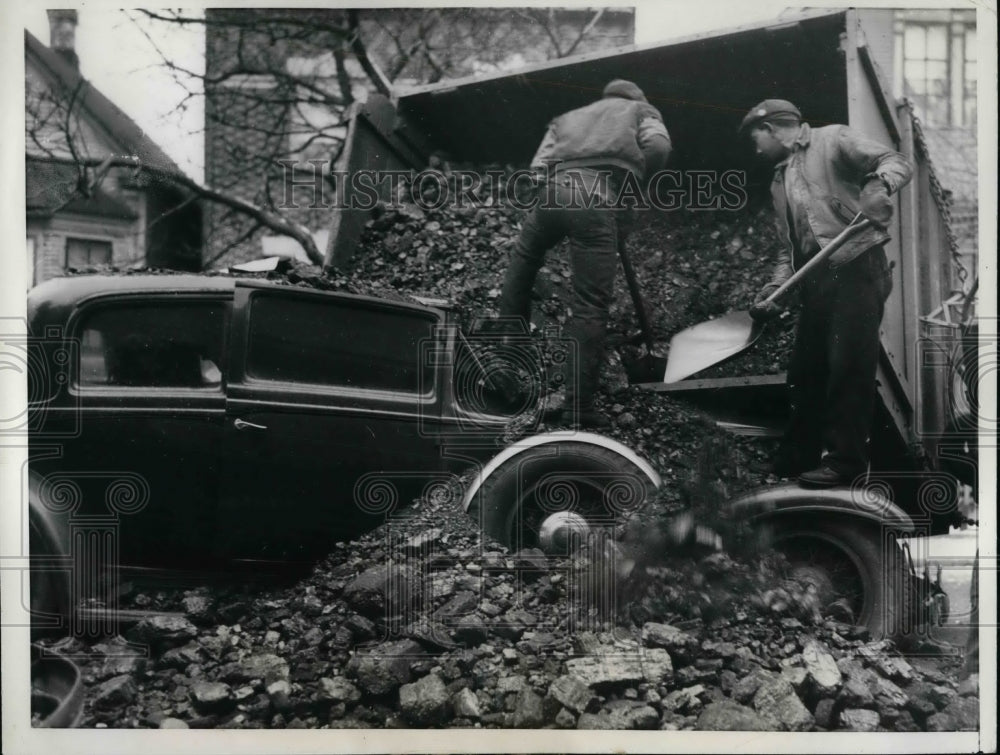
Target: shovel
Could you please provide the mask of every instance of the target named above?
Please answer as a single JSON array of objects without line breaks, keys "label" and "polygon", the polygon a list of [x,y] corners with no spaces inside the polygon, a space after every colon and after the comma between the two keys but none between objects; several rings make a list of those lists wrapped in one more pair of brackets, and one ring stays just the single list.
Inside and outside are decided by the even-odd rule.
[{"label": "shovel", "polygon": [[[662,379],[664,383],[676,382],[743,351],[754,343],[763,332],[764,323],[754,321],[747,311],[739,311],[693,326],[678,333],[672,338],[665,372]],[[849,238],[860,231],[871,226],[870,220],[860,220],[863,216],[859,212],[847,227],[809,260],[764,301],[775,302],[796,286],[800,281],[825,262]]]},{"label": "shovel", "polygon": [[651,326],[635,273],[626,250],[624,234],[619,235],[618,251],[623,270],[639,323],[640,329],[639,333],[625,340],[621,345],[636,345],[641,342],[646,347],[646,354],[639,358],[631,358],[621,355],[622,363],[630,384],[657,382],[661,380],[667,365],[667,358],[653,354],[653,342]]}]

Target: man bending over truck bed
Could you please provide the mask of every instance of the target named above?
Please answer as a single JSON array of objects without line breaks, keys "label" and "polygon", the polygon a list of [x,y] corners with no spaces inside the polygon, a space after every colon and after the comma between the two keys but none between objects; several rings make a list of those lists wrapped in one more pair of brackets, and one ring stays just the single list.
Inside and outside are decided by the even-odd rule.
[{"label": "man bending over truck bed", "polygon": [[532,287],[547,251],[564,238],[569,237],[573,287],[572,318],[566,330],[577,348],[566,363],[566,412],[562,420],[571,426],[601,428],[610,423],[593,408],[604,349],[610,302],[618,263],[617,245],[623,241],[620,225],[623,212],[615,200],[627,173],[638,179],[647,178],[664,165],[672,145],[658,109],[649,104],[638,85],[618,78],[604,88],[601,99],[553,119],[531,165],[550,180],[541,189],[540,202],[527,216],[511,254],[499,304],[501,318],[520,318],[525,325],[530,317]]},{"label": "man bending over truck bed", "polygon": [[887,229],[894,209],[889,197],[911,180],[912,166],[902,155],[840,124],[811,129],[792,102],[771,98],[755,106],[744,118],[739,133],[749,133],[758,157],[776,165],[771,190],[779,232],[787,244],[780,253],[771,281],[762,289],[750,314],[761,321],[781,313],[779,305],[765,301],[794,271],[842,231],[859,212],[875,225],[850,237],[826,264],[800,286],[801,309],[787,377],[791,396],[791,417],[774,470],[781,476],[798,476],[802,486],[829,487],[848,484],[867,470],[869,437],[874,411],[880,320],[893,283],[883,245],[890,239]]}]

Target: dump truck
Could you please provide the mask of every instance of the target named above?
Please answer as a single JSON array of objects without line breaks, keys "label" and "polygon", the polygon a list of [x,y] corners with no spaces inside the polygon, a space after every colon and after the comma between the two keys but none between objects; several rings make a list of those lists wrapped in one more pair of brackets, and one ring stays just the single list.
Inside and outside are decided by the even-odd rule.
[{"label": "dump truck", "polygon": [[[958,504],[963,484],[977,485],[975,271],[962,268],[949,220],[948,200],[930,158],[921,125],[910,103],[893,98],[885,72],[892,64],[892,11],[852,10],[803,12],[780,21],[702,34],[654,45],[626,47],[546,62],[514,72],[477,76],[408,89],[391,99],[375,96],[356,108],[336,170],[350,175],[363,170],[421,171],[442,155],[460,164],[527,166],[551,118],[596,99],[609,79],[626,78],[636,82],[662,114],[675,144],[669,168],[684,173],[746,169],[748,193],[765,191],[771,174],[749,165],[750,151],[736,136],[745,109],[764,97],[783,97],[795,102],[811,125],[846,124],[904,153],[915,166],[914,179],[893,198],[895,210],[886,251],[895,277],[881,326],[877,411],[868,484],[856,490],[807,491],[794,484],[768,486],[731,500],[731,510],[766,529],[822,591],[833,591],[845,570],[853,579],[857,616],[875,630],[896,632],[924,622],[931,606],[939,624],[948,607],[939,579],[912,578],[930,560],[926,545],[965,521]],[[784,373],[647,383],[643,388],[692,402],[734,432],[777,437],[789,408]],[[490,474],[498,468],[509,469],[520,453],[516,444],[488,464],[466,495],[465,506],[489,530],[497,530],[528,505],[530,496],[506,489],[505,503],[497,503]],[[349,184],[341,188],[327,252],[327,265],[349,266],[370,214],[352,205]],[[947,566],[968,575],[973,556],[951,557]]]}]

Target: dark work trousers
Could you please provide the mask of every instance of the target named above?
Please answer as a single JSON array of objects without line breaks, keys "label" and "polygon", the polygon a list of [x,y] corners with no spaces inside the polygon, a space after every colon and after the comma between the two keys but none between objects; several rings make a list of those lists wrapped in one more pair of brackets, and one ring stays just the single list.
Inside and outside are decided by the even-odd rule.
[{"label": "dark work trousers", "polygon": [[605,345],[608,316],[617,267],[618,212],[610,207],[585,208],[582,188],[565,176],[558,176],[543,189],[548,196],[527,214],[519,236],[511,252],[499,304],[501,317],[518,316],[530,322],[532,290],[538,271],[543,264],[546,252],[564,238],[569,237],[573,294],[571,305],[572,315],[567,327],[567,335],[574,345],[565,366],[566,405],[569,410],[592,411]]},{"label": "dark work trousers", "polygon": [[865,472],[868,462],[868,441],[873,420],[879,347],[879,328],[885,301],[892,288],[891,274],[883,247],[879,246],[868,250],[850,262],[835,268],[827,267],[803,284],[800,292],[802,304],[788,374],[791,403],[791,418],[782,446],[782,460],[797,472],[812,469],[823,463],[844,476],[854,476]]}]

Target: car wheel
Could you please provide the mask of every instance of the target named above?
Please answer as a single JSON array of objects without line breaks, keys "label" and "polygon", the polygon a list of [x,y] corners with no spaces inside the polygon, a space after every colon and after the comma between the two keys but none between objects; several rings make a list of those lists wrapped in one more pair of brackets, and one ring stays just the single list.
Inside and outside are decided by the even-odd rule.
[{"label": "car wheel", "polygon": [[858,520],[842,522],[819,517],[812,521],[797,519],[784,520],[780,517],[766,523],[773,548],[784,555],[788,562],[791,578],[812,585],[818,594],[821,609],[841,620],[867,627],[874,638],[895,637],[907,629],[904,618],[909,612],[910,579],[903,554],[892,535],[884,538],[877,527]]},{"label": "car wheel", "polygon": [[616,452],[603,447],[581,442],[566,441],[532,448],[508,460],[494,471],[479,490],[468,512],[479,521],[484,532],[514,550],[537,547],[553,554],[565,553],[575,533],[582,538],[595,529],[609,530],[622,523],[656,488],[640,469]]}]

